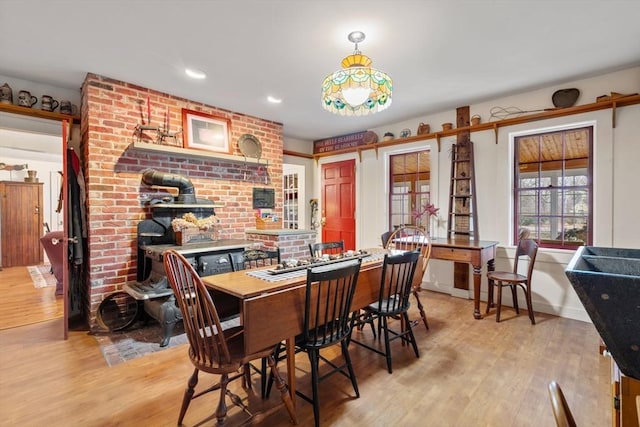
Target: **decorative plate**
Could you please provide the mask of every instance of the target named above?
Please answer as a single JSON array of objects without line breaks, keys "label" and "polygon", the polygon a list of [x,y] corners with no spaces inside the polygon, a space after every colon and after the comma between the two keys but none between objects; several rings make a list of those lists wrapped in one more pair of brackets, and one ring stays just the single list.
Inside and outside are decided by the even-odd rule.
[{"label": "decorative plate", "polygon": [[261,144],[258,139],[254,136],[250,134],[244,134],[239,138],[238,143],[241,152],[245,157],[259,159],[261,158],[262,150]]}]

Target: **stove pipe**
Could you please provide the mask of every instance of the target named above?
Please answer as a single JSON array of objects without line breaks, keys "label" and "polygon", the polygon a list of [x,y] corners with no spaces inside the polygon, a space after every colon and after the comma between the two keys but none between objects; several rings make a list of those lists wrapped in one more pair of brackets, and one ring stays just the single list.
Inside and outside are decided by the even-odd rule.
[{"label": "stove pipe", "polygon": [[179,189],[179,193],[176,202],[185,204],[190,203],[197,203],[195,195],[194,187],[190,180],[184,176],[180,175],[161,172],[151,169],[144,171],[142,176],[142,180],[145,184],[150,185],[164,186],[171,187],[175,187]]}]

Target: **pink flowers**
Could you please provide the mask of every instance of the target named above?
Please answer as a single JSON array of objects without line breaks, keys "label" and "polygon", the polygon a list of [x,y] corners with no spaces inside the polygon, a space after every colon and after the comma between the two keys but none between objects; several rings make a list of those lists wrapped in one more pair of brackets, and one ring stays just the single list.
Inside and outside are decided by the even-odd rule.
[{"label": "pink flowers", "polygon": [[437,212],[439,211],[439,208],[437,208],[433,205],[434,204],[428,203],[423,206],[421,210],[417,210],[413,212],[413,217],[417,219],[421,217],[426,214],[427,216],[427,220],[432,216],[437,216]]}]

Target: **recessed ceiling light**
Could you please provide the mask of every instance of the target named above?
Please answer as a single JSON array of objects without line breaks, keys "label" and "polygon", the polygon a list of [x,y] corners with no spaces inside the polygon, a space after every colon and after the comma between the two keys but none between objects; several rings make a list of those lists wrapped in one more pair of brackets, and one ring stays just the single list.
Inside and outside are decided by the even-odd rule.
[{"label": "recessed ceiling light", "polygon": [[206,74],[202,71],[194,69],[191,69],[187,68],[186,70],[185,68],[185,73],[190,77],[196,79],[204,79],[206,78]]},{"label": "recessed ceiling light", "polygon": [[276,104],[278,104],[282,102],[282,100],[283,99],[272,96],[268,96],[267,98],[268,102]]}]

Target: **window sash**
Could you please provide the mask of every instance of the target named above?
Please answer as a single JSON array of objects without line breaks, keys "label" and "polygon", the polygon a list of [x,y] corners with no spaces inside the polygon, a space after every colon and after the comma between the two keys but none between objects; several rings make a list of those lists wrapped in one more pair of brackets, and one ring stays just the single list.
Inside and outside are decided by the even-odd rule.
[{"label": "window sash", "polygon": [[520,228],[529,228],[531,238],[537,241],[541,247],[551,247],[572,249],[579,245],[592,243],[592,154],[593,126],[530,135],[515,138],[514,221],[514,241],[517,242]]}]

